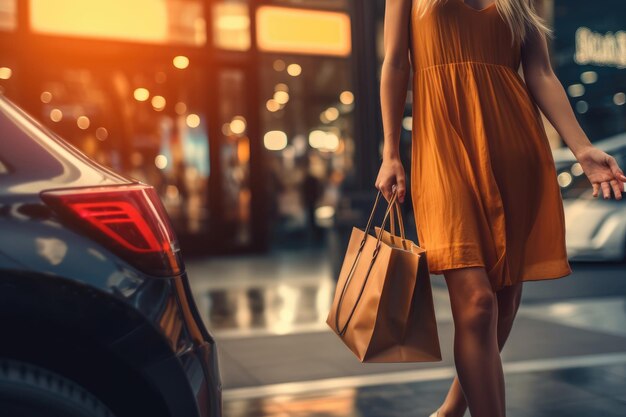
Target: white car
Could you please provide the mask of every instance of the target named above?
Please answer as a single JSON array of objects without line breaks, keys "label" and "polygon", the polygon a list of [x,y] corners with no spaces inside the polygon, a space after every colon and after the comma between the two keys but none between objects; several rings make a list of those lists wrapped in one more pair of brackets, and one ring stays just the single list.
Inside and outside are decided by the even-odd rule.
[{"label": "white car", "polygon": [[[621,200],[616,200],[611,193],[611,199],[605,200],[602,196],[602,191],[596,199],[592,195],[592,186],[569,148],[565,147],[553,150],[553,154],[563,199],[566,225],[566,245],[569,261],[626,261],[626,192]],[[600,141],[593,142],[594,145],[616,158],[621,168],[626,170],[626,132]]]}]

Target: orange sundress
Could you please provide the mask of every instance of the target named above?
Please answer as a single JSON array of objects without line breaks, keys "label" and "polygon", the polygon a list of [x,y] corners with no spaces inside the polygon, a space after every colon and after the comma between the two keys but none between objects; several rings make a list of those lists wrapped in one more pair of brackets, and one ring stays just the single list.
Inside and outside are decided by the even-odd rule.
[{"label": "orange sundress", "polygon": [[438,275],[447,269],[484,265],[494,290],[523,281],[559,278],[571,274],[565,246],[565,227],[563,205],[550,146],[537,106],[518,71],[522,59],[519,42],[511,46],[511,30],[499,14],[495,2],[479,11],[460,0],[447,0],[436,5],[420,18],[414,5],[411,16],[411,63],[413,71],[413,125],[411,179],[411,195],[420,245],[426,249],[429,270]]}]

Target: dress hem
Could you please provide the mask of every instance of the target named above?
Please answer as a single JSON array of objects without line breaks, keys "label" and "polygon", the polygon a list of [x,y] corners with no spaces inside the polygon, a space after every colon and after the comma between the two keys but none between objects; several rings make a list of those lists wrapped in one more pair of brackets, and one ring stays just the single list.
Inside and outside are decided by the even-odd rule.
[{"label": "dress hem", "polygon": [[[517,281],[527,282],[525,281],[530,281],[551,280],[556,279],[563,278],[572,274],[573,272],[570,266],[567,269],[550,272],[546,272],[545,274],[536,274],[523,276]],[[487,267],[482,263],[470,263],[466,264],[454,264],[454,265],[436,270],[432,269],[428,271],[432,274],[439,275],[443,275],[443,271],[462,268],[469,267]]]}]

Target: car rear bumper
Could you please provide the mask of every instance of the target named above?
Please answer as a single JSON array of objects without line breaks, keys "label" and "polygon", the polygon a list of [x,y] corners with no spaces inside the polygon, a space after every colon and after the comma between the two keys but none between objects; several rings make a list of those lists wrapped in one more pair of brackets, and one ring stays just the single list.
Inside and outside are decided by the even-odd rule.
[{"label": "car rear bumper", "polygon": [[180,357],[181,362],[190,382],[192,390],[196,398],[200,417],[222,417],[222,389],[219,371],[217,345],[213,344],[207,342],[186,353]]},{"label": "car rear bumper", "polygon": [[95,288],[61,277],[0,268],[0,317],[6,325],[7,340],[3,341],[0,355],[36,364],[61,374],[75,381],[118,410],[138,407],[127,403],[129,396],[145,402],[147,398],[166,417],[221,417],[221,385],[215,341],[202,325],[204,337],[192,338],[186,328],[202,324],[194,316],[186,317],[179,309],[172,281],[147,279],[133,297],[124,299]]},{"label": "car rear bumper", "polygon": [[215,381],[215,375],[219,375],[218,370],[217,352],[214,345],[206,343],[177,356],[172,357],[144,369],[145,374],[157,387],[167,404],[171,417],[222,417],[222,392],[219,380]]},{"label": "car rear bumper", "polygon": [[[222,390],[219,371],[217,348],[214,342],[206,341],[200,344],[194,344],[176,354],[172,354],[157,360],[150,360],[142,364],[136,369],[142,374],[144,379],[157,391],[167,406],[169,417],[222,417]],[[136,357],[141,354],[141,347],[146,345],[146,332],[151,332],[150,326],[145,325],[109,346],[128,363],[137,366],[141,360]]]}]

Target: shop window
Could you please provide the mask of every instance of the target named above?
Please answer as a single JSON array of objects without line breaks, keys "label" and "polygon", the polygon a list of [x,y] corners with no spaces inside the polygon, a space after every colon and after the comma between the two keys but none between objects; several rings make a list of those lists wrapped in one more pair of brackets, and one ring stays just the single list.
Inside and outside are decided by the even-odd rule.
[{"label": "shop window", "polygon": [[40,107],[39,119],[90,157],[116,171],[154,186],[157,190],[179,235],[207,233],[209,216],[208,205],[209,154],[205,108],[204,74],[202,70],[192,65],[184,70],[175,67],[173,62],[148,62],[142,70],[121,67],[109,68],[47,66],[40,71],[37,83],[40,87],[35,99]]},{"label": "shop window", "polygon": [[35,32],[63,35],[112,39],[163,44],[182,44],[200,46],[206,43],[206,32],[202,0],[165,0],[161,1],[147,0],[111,0],[94,2],[90,1],[60,0],[30,0],[30,12],[31,26]]},{"label": "shop window", "polygon": [[240,1],[232,1],[228,2],[219,2],[214,4],[212,8],[213,16],[213,38],[215,47],[227,50],[244,51],[250,49],[251,43],[249,7],[247,3]]},{"label": "shop window", "polygon": [[0,0],[0,30],[7,31],[11,31],[16,29],[17,25],[17,0]]},{"label": "shop window", "polygon": [[221,171],[221,195],[212,197],[221,199],[220,206],[224,209],[220,220],[224,226],[224,230],[228,231],[235,244],[243,246],[250,244],[252,239],[251,222],[250,152],[250,138],[248,134],[247,117],[247,97],[245,73],[242,69],[226,68],[220,70],[218,79],[220,103],[218,112],[220,123],[219,155]]},{"label": "shop window", "polygon": [[[553,25],[556,35],[551,47],[555,72],[566,90],[570,103],[579,123],[592,141],[600,140],[626,132],[626,61],[624,52],[626,48],[626,17],[623,0],[604,0],[599,7],[596,3],[556,0],[548,5],[554,9],[546,8],[553,19]],[[565,145],[559,136],[559,145]],[[622,13],[606,13],[614,10]],[[558,137],[558,133],[554,130],[554,136]]]},{"label": "shop window", "polygon": [[328,225],[338,203],[339,187],[346,178],[354,174],[354,158],[353,117],[354,97],[352,90],[349,60],[326,57],[266,54],[262,57],[260,90],[261,98],[261,134],[270,172],[267,196],[273,199],[271,205],[274,243],[293,242],[290,238],[308,231],[316,231]]}]

